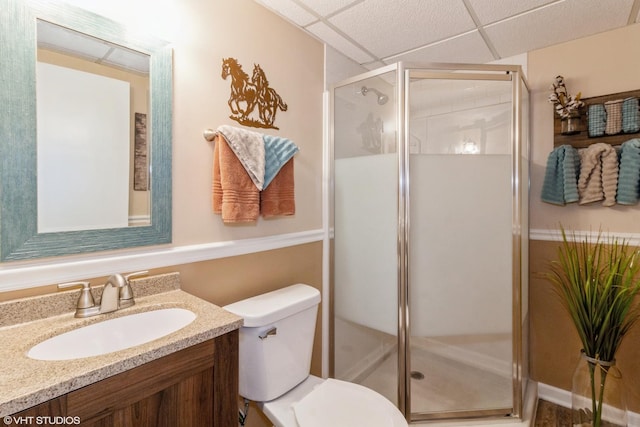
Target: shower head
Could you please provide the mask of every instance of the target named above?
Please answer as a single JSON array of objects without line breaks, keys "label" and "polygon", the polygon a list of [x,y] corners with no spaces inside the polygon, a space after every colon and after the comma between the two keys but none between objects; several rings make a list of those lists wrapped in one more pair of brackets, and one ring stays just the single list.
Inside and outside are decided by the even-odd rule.
[{"label": "shower head", "polygon": [[379,105],[383,105],[388,101],[389,97],[378,90],[374,88],[367,88],[366,86],[362,86],[360,92],[364,97],[370,91],[374,92],[377,96],[377,102]]}]

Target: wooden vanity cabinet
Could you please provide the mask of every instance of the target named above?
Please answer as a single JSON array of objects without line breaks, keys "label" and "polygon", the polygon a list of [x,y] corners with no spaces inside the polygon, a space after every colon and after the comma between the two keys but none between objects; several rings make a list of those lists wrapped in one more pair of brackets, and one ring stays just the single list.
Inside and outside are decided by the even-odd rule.
[{"label": "wooden vanity cabinet", "polygon": [[238,425],[238,331],[236,330],[210,340],[193,346],[100,381],[15,414],[14,417],[31,417],[32,425],[47,425],[41,421],[47,417],[71,417],[65,423],[74,425],[79,420],[82,426],[153,427],[228,427]]}]

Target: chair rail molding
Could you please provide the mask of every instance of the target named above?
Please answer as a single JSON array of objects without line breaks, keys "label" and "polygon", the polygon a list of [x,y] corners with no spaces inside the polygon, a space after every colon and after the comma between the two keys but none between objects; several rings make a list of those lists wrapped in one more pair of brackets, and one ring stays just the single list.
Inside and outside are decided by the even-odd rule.
[{"label": "chair rail molding", "polygon": [[323,241],[325,231],[318,229],[263,237],[192,245],[178,246],[156,249],[149,248],[142,250],[128,251],[124,253],[105,255],[94,254],[70,257],[62,257],[42,262],[0,264],[0,292],[22,289],[77,280],[84,278],[107,276],[116,272],[157,268],[261,252],[309,243]]}]

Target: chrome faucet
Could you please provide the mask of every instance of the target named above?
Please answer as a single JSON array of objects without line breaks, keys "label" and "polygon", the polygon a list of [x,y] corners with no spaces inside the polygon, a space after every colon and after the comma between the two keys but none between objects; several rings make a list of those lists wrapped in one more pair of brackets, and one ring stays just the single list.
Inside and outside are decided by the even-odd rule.
[{"label": "chrome faucet", "polygon": [[99,307],[96,304],[92,294],[89,282],[72,282],[57,285],[60,289],[78,286],[82,286],[82,290],[77,303],[75,317],[83,318],[112,312],[122,308],[129,307],[135,304],[133,293],[129,280],[132,277],[145,275],[149,271],[139,271],[125,276],[119,273],[114,274],[109,277],[105,283]]}]

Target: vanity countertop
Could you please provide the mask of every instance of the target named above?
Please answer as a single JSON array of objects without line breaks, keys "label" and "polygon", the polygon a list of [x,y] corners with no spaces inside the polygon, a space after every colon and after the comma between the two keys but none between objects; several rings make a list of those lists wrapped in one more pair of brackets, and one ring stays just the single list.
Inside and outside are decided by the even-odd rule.
[{"label": "vanity countertop", "polygon": [[[160,293],[136,297],[136,305],[107,314],[81,319],[75,318],[73,311],[13,325],[0,327],[0,376],[0,417],[4,417],[159,358],[235,330],[243,324],[241,318],[217,306],[178,289],[171,289]],[[30,359],[26,354],[32,346],[48,338],[79,327],[113,318],[146,311],[173,307],[189,309],[198,315],[194,321],[180,330],[145,344],[103,355],[65,361],[45,361]],[[5,311],[1,317],[12,314]]]}]

